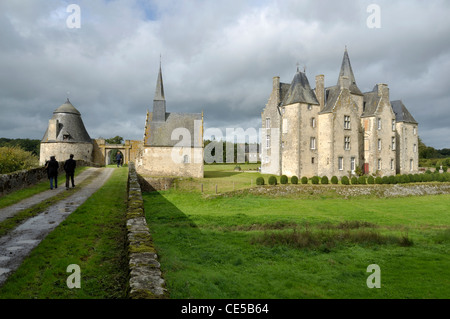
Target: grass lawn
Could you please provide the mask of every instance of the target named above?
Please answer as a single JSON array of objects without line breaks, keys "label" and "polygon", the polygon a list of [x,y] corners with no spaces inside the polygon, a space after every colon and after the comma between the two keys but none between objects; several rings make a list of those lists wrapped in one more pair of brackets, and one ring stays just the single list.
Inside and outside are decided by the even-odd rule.
[{"label": "grass lawn", "polygon": [[[121,168],[115,170],[108,181],[82,205],[41,242],[39,246],[34,249],[15,273],[11,275],[0,289],[0,298],[36,298],[41,299],[72,298],[76,299],[95,298],[126,298],[128,263],[126,252],[126,230],[125,221],[127,193],[126,189],[128,168]],[[69,275],[66,271],[69,264],[78,264],[81,269],[81,289],[68,289],[66,282]]]},{"label": "grass lawn", "polygon": [[[207,197],[196,191],[190,191],[180,188],[144,194],[146,216],[160,260],[163,273],[172,298],[284,298],[450,298],[450,194],[393,198],[364,197],[348,199],[322,196],[316,198],[268,197],[248,194],[226,197]],[[213,183],[228,179],[233,175],[235,184],[259,173],[243,173],[219,177],[221,170],[208,172],[205,165],[205,178],[195,182]],[[368,289],[366,282],[370,274],[366,268],[372,264],[379,265],[381,272],[381,289]]]}]

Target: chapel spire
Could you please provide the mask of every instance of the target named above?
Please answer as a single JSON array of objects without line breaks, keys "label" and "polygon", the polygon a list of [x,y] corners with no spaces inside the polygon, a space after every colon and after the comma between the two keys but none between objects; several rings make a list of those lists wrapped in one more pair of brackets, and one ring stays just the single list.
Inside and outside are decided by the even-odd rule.
[{"label": "chapel spire", "polygon": [[166,118],[166,103],[164,94],[164,90],[162,74],[161,65],[161,60],[160,62],[159,73],[157,78],[157,82],[156,86],[154,99],[153,104],[153,112],[152,117],[153,121],[162,122],[164,122]]}]

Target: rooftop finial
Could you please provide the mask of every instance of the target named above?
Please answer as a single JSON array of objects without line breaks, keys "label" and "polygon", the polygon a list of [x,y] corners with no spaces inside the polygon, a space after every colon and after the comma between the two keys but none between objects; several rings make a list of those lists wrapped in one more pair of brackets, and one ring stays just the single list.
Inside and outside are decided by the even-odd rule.
[{"label": "rooftop finial", "polygon": [[67,91],[67,101],[65,102],[70,103],[69,98],[70,93],[71,92]]},{"label": "rooftop finial", "polygon": [[297,68],[297,72],[299,72],[299,65],[300,65],[298,61],[296,64]]},{"label": "rooftop finial", "polygon": [[347,45],[345,45],[345,51],[347,51]]}]

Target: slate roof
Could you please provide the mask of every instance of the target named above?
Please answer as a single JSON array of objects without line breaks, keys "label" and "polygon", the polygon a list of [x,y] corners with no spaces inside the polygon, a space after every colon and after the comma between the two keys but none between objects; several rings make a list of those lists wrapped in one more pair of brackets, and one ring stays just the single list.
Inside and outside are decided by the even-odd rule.
[{"label": "slate roof", "polygon": [[381,99],[381,98],[378,94],[377,86],[375,86],[373,90],[373,91],[365,93],[364,92],[363,105],[363,112],[361,116],[362,117],[366,117],[375,116],[376,114],[377,107]]},{"label": "slate roof", "polygon": [[314,92],[311,88],[304,72],[297,71],[291,83],[291,84],[282,101],[282,105],[287,105],[297,103],[301,103],[314,104],[318,105],[319,103]]},{"label": "slate roof", "polygon": [[339,78],[342,76],[347,76],[350,80],[350,92],[353,94],[359,95],[363,95],[356,83],[355,77],[353,72],[352,69],[347,49],[345,49],[345,50],[341,66],[341,68],[338,80],[337,85],[339,85]]},{"label": "slate roof", "polygon": [[[81,114],[71,103],[68,98],[67,101],[55,110],[51,119],[57,119],[59,124],[57,139],[52,141],[48,141],[48,127],[41,142],[58,142],[81,143],[92,143],[92,140],[89,135],[87,131],[81,118]],[[71,137],[67,140],[64,140],[64,135],[67,134]]]},{"label": "slate roof", "polygon": [[[189,131],[191,139],[191,147],[201,147],[201,145],[195,145],[202,142],[195,141],[195,137],[199,138],[201,136],[195,136],[195,130],[194,126],[195,120],[200,121],[200,126],[202,119],[202,113],[166,113],[166,122],[152,121],[153,115],[152,111],[149,115],[147,125],[147,134],[144,143],[145,145],[161,147],[172,147],[179,143],[183,137],[175,136],[176,140],[171,140],[172,132],[178,128],[185,128]],[[200,129],[197,134],[197,135],[201,134]],[[187,142],[184,139],[183,142]]]},{"label": "slate roof", "polygon": [[392,109],[396,116],[396,122],[403,122],[415,124],[419,124],[418,123],[413,117],[407,109],[401,100],[398,100],[394,101],[390,101]]},{"label": "slate roof", "polygon": [[336,103],[341,91],[340,86],[336,85],[331,87],[325,88],[325,103],[324,108],[318,113],[320,114],[333,112],[333,109]]}]

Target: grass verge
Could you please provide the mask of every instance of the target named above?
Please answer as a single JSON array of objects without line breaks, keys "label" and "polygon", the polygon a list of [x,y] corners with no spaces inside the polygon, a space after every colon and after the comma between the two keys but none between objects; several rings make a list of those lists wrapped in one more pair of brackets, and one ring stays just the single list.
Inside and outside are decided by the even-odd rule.
[{"label": "grass verge", "polygon": [[[128,262],[126,254],[126,234],[125,219],[127,200],[127,168],[121,168],[114,171],[110,179],[95,193],[40,243],[14,274],[12,274],[0,289],[0,298],[11,299],[25,298],[34,299],[58,298],[75,299],[87,299],[126,298],[128,271]],[[80,266],[81,272],[81,288],[68,289],[66,282],[69,275],[66,270],[70,264],[76,264]]]}]

